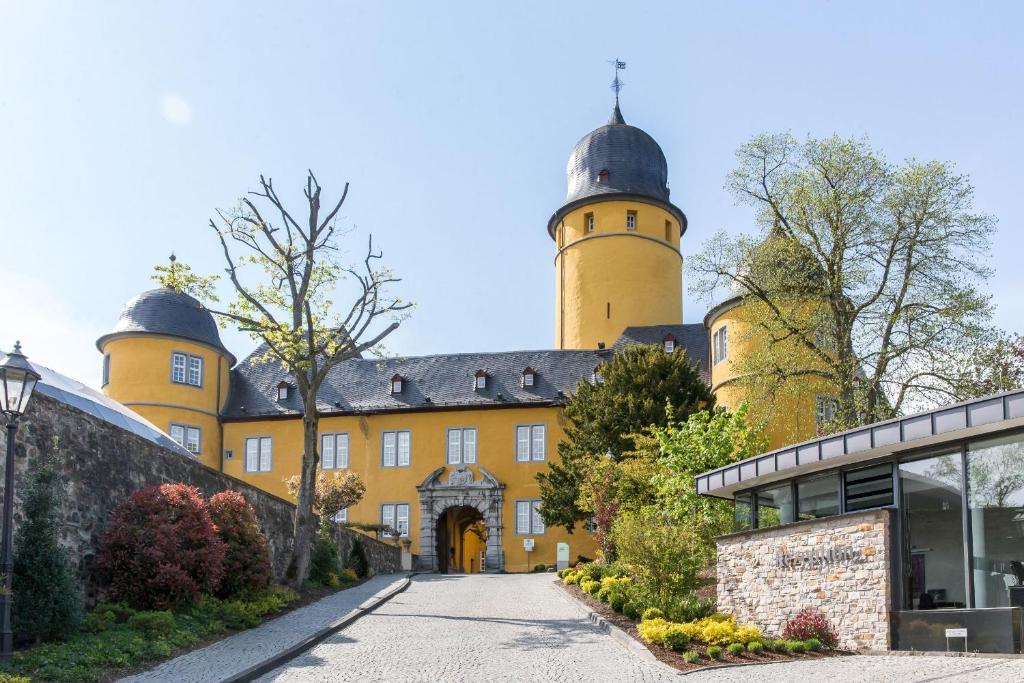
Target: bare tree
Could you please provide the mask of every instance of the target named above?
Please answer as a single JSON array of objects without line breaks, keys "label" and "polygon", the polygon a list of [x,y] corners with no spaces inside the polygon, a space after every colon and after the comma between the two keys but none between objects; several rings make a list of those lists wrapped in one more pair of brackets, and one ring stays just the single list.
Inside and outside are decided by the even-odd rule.
[{"label": "bare tree", "polygon": [[985,261],[995,220],[974,210],[972,184],[945,162],[908,160],[898,166],[889,163],[864,141],[834,137],[799,142],[787,134],[757,136],[737,150],[738,164],[726,183],[739,202],[754,207],[763,230],[761,237],[716,235],[690,262],[693,290],[709,298],[724,285],[744,296],[752,334],[767,342],[740,362],[740,374],[764,395],[786,383],[811,382],[835,392],[839,410],[833,429],[897,415],[909,407],[961,398],[966,360],[992,340],[990,297],[979,288],[992,274]]},{"label": "bare tree", "polygon": [[[339,263],[337,218],[350,189],[347,182],[338,200],[326,212],[321,205],[321,185],[309,170],[304,191],[307,204],[296,219],[276,192],[272,180],[260,175],[259,189],[249,193],[232,210],[219,210],[209,224],[219,238],[226,263],[226,273],[237,294],[226,310],[212,311],[235,324],[265,346],[265,360],[278,362],[294,379],[303,407],[303,449],[294,528],[294,546],[285,577],[296,588],[305,581],[314,531],[313,508],[318,462],[318,391],[333,367],[372,349],[397,328],[411,304],[388,294],[388,286],[401,281],[380,265],[382,254],[374,251],[371,235],[361,265],[347,266]],[[347,284],[347,304],[336,304],[333,294],[341,281]]]}]

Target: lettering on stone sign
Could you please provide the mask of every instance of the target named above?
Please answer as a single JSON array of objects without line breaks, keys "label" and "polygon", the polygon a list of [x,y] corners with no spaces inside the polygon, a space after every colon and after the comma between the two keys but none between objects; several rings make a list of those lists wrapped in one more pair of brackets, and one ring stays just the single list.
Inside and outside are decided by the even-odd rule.
[{"label": "lettering on stone sign", "polygon": [[865,561],[863,554],[852,548],[838,548],[833,546],[799,554],[792,554],[780,549],[775,552],[774,565],[779,569],[816,568],[840,564],[851,564]]}]

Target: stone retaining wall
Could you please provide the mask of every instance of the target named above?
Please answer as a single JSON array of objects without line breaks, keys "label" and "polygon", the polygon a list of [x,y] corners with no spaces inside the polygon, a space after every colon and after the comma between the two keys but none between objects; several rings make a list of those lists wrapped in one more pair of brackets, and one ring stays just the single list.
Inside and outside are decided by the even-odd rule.
[{"label": "stone retaining wall", "polygon": [[[290,555],[293,532],[294,504],[203,465],[196,460],[165,448],[38,392],[33,397],[27,414],[20,419],[16,440],[15,475],[16,481],[15,524],[19,523],[21,500],[28,485],[30,468],[43,452],[52,450],[55,436],[58,441],[58,465],[64,485],[62,543],[69,551],[90,596],[95,597],[95,588],[92,584],[91,565],[112,511],[138,489],[154,484],[183,482],[198,488],[205,498],[227,489],[239,490],[254,508],[259,524],[269,543],[274,574],[279,580],[283,575]],[[355,536],[361,536],[372,573],[400,571],[400,548],[337,526],[335,532],[342,558],[347,558]],[[0,430],[0,449],[6,448],[6,430]],[[0,483],[5,465],[0,456]]]},{"label": "stone retaining wall", "polygon": [[806,607],[816,608],[829,619],[839,632],[841,649],[890,649],[890,612],[892,588],[891,510],[873,510],[802,522],[791,525],[732,534],[718,539],[717,592],[719,609],[736,615],[741,622],[754,623],[772,637],[780,637],[784,622]]}]

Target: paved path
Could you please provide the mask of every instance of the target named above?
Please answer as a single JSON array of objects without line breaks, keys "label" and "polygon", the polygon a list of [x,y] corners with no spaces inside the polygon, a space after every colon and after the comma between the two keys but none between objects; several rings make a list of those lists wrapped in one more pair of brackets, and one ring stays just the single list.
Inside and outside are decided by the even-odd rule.
[{"label": "paved path", "polygon": [[585,620],[577,605],[552,584],[552,574],[531,575],[415,576],[411,586],[374,611],[283,667],[265,676],[262,681],[290,682],[295,681],[372,681],[440,683],[447,682],[541,681],[546,682],[681,681],[675,674],[639,658]]},{"label": "paved path", "polygon": [[220,680],[244,670],[287,648],[340,618],[378,592],[403,579],[405,574],[377,576],[354,588],[339,592],[265,623],[257,628],[244,631],[201,649],[176,657],[149,671],[121,680],[127,682],[207,683]]}]

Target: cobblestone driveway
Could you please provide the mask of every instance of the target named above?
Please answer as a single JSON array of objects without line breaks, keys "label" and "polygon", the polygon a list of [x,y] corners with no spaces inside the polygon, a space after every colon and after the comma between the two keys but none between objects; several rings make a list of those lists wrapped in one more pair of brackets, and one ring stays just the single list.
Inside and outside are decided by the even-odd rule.
[{"label": "cobblestone driveway", "polygon": [[780,683],[834,681],[845,683],[930,682],[939,681],[1005,683],[1024,681],[1024,659],[995,659],[932,657],[854,656],[699,672],[683,677],[641,658],[589,624],[574,603],[552,584],[552,575],[417,576],[408,589],[341,632],[260,680],[282,682],[300,681],[474,682],[508,681],[556,683],[560,681],[608,683],[643,681],[677,681],[681,683]]},{"label": "cobblestone driveway", "polygon": [[409,589],[281,669],[266,676],[263,681],[327,681],[454,682],[531,681],[557,682],[664,681],[680,679],[654,664],[643,661],[583,619],[578,609],[552,585],[552,574],[540,575],[415,576]]}]

